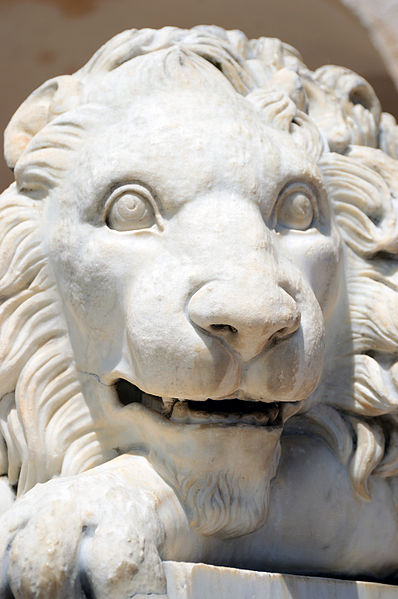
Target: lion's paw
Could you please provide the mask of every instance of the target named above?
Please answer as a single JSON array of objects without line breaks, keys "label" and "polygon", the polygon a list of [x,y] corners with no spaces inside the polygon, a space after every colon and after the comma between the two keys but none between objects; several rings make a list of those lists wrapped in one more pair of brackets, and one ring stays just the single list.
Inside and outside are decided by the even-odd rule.
[{"label": "lion's paw", "polygon": [[[0,554],[3,562],[0,597],[21,599],[125,599],[132,597],[152,595],[159,599],[166,596],[165,579],[153,532],[153,522],[157,520],[151,509],[145,505],[145,497],[135,493],[133,498],[122,484],[104,485],[104,475],[98,480],[92,477],[89,484],[80,485],[82,474],[73,478],[54,480],[44,485],[38,485],[0,519]],[[105,476],[107,483],[114,481]]]}]

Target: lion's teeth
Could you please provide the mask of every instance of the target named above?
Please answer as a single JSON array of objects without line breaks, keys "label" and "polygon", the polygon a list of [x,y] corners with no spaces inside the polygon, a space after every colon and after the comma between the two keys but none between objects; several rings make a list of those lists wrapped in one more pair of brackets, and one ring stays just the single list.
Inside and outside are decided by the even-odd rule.
[{"label": "lion's teeth", "polygon": [[171,409],[176,402],[178,400],[174,398],[164,397],[163,395],[162,399],[163,405],[165,409]]},{"label": "lion's teeth", "polygon": [[296,402],[292,402],[286,403],[282,405],[282,419],[284,423],[290,418],[296,414],[300,409],[301,405],[300,401]]},{"label": "lion's teeth", "polygon": [[163,407],[162,412],[166,417],[170,416],[173,410],[173,408],[175,404],[178,400],[174,398],[164,397],[162,397]]},{"label": "lion's teeth", "polygon": [[[255,424],[263,425],[270,424],[271,422],[269,416],[269,414],[263,413],[257,413],[253,414],[252,419],[252,421],[254,417]],[[248,414],[246,415],[244,416],[252,416]]]},{"label": "lion's teeth", "polygon": [[251,413],[246,409],[241,412],[228,410],[227,402],[223,405],[222,401],[216,406],[218,410],[215,410],[215,404],[211,407],[214,409],[207,409],[209,400],[207,402],[182,400],[165,396],[161,397],[154,396],[143,392],[141,397],[141,401],[144,406],[161,414],[165,417],[177,423],[184,424],[219,424],[232,425],[239,424],[263,426],[270,426],[274,425],[280,413],[280,406],[277,404],[268,404],[265,410],[264,405],[257,411],[256,406]]},{"label": "lion's teeth", "polygon": [[185,423],[185,422],[189,415],[189,409],[187,403],[183,401],[175,400],[171,408],[170,414],[172,420],[178,422]]},{"label": "lion's teeth", "polygon": [[270,408],[268,412],[269,422],[271,424],[273,424],[276,420],[279,414],[279,407],[280,406],[276,405]]},{"label": "lion's teeth", "polygon": [[272,406],[268,412],[239,413],[217,412],[208,412],[200,410],[200,405],[194,408],[185,401],[176,401],[173,405],[170,413],[170,417],[173,422],[184,424],[224,424],[228,425],[239,424],[255,425],[260,426],[272,425],[276,420],[280,411],[277,406]]}]

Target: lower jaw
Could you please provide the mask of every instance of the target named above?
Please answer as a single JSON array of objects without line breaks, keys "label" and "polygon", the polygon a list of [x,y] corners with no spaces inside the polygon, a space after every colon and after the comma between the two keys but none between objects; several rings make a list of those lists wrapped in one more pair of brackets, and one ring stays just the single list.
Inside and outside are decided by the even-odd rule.
[{"label": "lower jaw", "polygon": [[[173,489],[185,513],[191,528],[201,535],[213,535],[224,538],[230,538],[248,534],[263,526],[267,516],[270,483],[276,473],[280,455],[280,440],[286,415],[290,405],[296,411],[299,404],[270,404],[230,400],[214,400],[210,403],[183,401],[177,403],[173,401],[172,410],[159,397],[143,394],[138,388],[120,380],[116,386],[120,402],[127,407],[116,410],[117,420],[111,438],[116,442],[120,451],[144,455],[164,482]],[[242,413],[227,413],[218,411],[218,406],[242,406]],[[194,410],[196,403],[208,408],[208,412]],[[262,418],[267,422],[263,425],[251,424]],[[253,406],[258,412],[249,413]]]}]

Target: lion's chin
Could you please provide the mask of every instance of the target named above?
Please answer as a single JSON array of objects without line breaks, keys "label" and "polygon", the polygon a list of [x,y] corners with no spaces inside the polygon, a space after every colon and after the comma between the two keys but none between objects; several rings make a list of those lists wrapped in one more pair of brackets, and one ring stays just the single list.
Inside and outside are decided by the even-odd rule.
[{"label": "lion's chin", "polygon": [[297,411],[300,403],[288,404],[242,401],[236,398],[221,400],[189,401],[174,401],[173,406],[165,406],[160,397],[148,395],[126,382],[119,382],[117,391],[120,401],[126,406],[123,411],[126,421],[131,418],[143,441],[135,446],[145,453],[160,476],[173,488],[183,507],[191,527],[200,534],[231,538],[251,533],[263,525],[267,517],[270,483],[276,473],[280,456],[280,439],[285,421],[292,410]]},{"label": "lion's chin", "polygon": [[[164,452],[150,451],[149,459],[163,479],[174,489],[183,507],[192,528],[202,535],[215,535],[225,538],[235,537],[251,533],[263,525],[267,517],[270,482],[275,475],[279,463],[281,427],[271,429],[238,426],[233,428],[208,426],[197,428],[191,434],[177,435],[172,447],[168,443]],[[190,428],[182,425],[184,429]]]}]

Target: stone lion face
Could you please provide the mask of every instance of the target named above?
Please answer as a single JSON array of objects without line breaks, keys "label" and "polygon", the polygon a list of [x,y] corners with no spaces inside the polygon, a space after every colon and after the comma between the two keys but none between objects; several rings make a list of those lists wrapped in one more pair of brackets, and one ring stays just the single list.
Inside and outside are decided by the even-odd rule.
[{"label": "stone lion face", "polygon": [[340,243],[317,166],[286,134],[266,126],[257,111],[243,98],[194,87],[187,90],[167,90],[149,97],[138,97],[124,110],[104,112],[104,118],[77,153],[71,172],[50,202],[45,221],[48,249],[65,308],[78,368],[94,374],[107,385],[126,380],[146,395],[140,400],[156,411],[166,410],[171,421],[261,424],[280,419],[280,402],[298,402],[308,397],[317,385],[322,370],[325,329],[337,297],[340,273]]},{"label": "stone lion face", "polygon": [[[31,95],[12,118],[5,135],[5,154],[17,182],[2,194],[2,297],[9,298],[1,315],[2,366],[0,373],[7,423],[1,422],[0,434],[7,440],[9,481],[22,492],[58,474],[73,475],[126,452],[141,452],[174,489],[192,526],[202,534],[243,535],[264,523],[271,480],[277,469],[283,425],[294,413],[287,434],[297,427],[321,436],[348,469],[357,494],[369,499],[367,482],[373,470],[391,478],[396,472],[395,446],[390,437],[396,426],[396,326],[378,306],[389,305],[396,314],[396,290],[389,257],[396,256],[396,150],[396,124],[390,115],[380,116],[379,102],[367,82],[345,69],[326,66],[312,74],[292,48],[272,39],[251,40],[216,28],[128,32],[111,40],[76,74],[48,81]],[[391,368],[387,374],[384,352],[391,356]]]},{"label": "stone lion face", "polygon": [[[297,147],[287,134],[266,126],[257,110],[237,94],[209,90],[194,85],[137,97],[123,110],[103,110],[103,119],[87,137],[57,194],[50,194],[44,222],[47,250],[64,304],[77,369],[115,390],[126,411],[122,435],[112,417],[108,435],[124,451],[144,446],[153,464],[179,495],[192,526],[204,534],[240,535],[260,527],[267,512],[269,486],[278,464],[283,423],[316,388],[323,368],[325,330],[332,317],[339,291],[340,271],[340,239],[332,218],[321,177],[313,160]],[[247,478],[247,463],[256,474]]]}]

